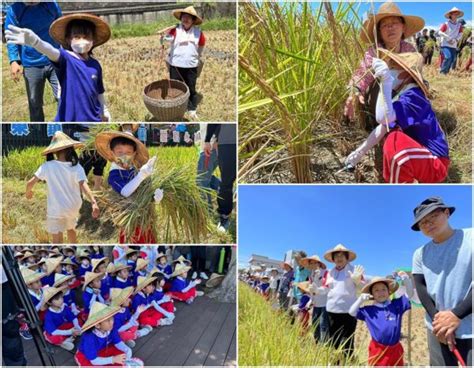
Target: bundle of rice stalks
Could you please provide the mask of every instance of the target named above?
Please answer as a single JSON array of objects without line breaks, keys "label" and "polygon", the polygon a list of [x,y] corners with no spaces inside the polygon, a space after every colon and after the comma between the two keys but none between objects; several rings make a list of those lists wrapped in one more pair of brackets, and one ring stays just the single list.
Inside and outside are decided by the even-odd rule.
[{"label": "bundle of rice stalks", "polygon": [[[203,193],[207,193],[207,190],[197,186],[193,175],[194,171],[191,166],[182,166],[160,165],[152,176],[143,181],[135,192],[128,199],[111,189],[95,194],[103,211],[103,216],[110,219],[114,224],[125,232],[127,239],[131,239],[135,235],[135,230],[138,226],[144,231],[150,229],[157,241],[171,243],[175,241],[182,242],[183,238],[194,243],[198,243],[209,233],[209,215],[207,203],[203,198]],[[157,206],[154,200],[154,193],[157,188],[161,188],[165,194],[162,200]],[[159,239],[158,235],[164,233],[164,239]]]},{"label": "bundle of rice stalks", "polygon": [[91,150],[95,150],[95,140],[97,135],[102,132],[113,130],[119,130],[120,126],[120,124],[90,124],[88,138],[84,143],[86,145],[81,149],[85,151]]}]

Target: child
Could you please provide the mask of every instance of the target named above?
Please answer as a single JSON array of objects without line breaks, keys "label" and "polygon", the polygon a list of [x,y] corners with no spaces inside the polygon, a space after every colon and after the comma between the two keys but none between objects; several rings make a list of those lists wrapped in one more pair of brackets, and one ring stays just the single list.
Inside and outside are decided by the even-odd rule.
[{"label": "child", "polygon": [[121,339],[132,349],[135,345],[135,339],[148,335],[153,329],[149,326],[138,330],[138,317],[145,309],[145,305],[138,306],[134,314],[132,315],[129,308],[132,300],[130,298],[134,291],[134,287],[130,287],[123,289],[111,288],[111,306],[118,306],[122,309],[114,317],[114,326],[118,331]]},{"label": "child", "polygon": [[190,304],[194,301],[195,297],[203,295],[203,291],[197,291],[196,286],[200,284],[202,280],[197,279],[191,282],[187,280],[187,276],[188,272],[191,268],[190,266],[186,266],[180,263],[178,263],[175,268],[175,270],[172,275],[173,279],[169,293],[173,299],[176,299]]},{"label": "child", "polygon": [[36,258],[34,254],[32,252],[28,251],[24,253],[22,258],[20,260],[21,264],[26,267],[33,265],[36,263]]},{"label": "child", "polygon": [[84,316],[80,317],[85,317],[89,312],[95,302],[105,303],[105,300],[101,294],[101,280],[104,274],[102,273],[98,273],[86,272],[85,279],[83,287],[83,292]]},{"label": "child", "polygon": [[198,120],[197,111],[198,96],[196,90],[196,81],[198,77],[198,68],[200,60],[205,44],[205,38],[200,29],[195,26],[202,24],[202,18],[198,16],[196,11],[192,5],[184,9],[178,9],[173,11],[173,16],[182,22],[172,29],[165,35],[161,35],[160,41],[163,46],[164,41],[170,42],[170,50],[167,61],[170,69],[170,79],[179,80],[184,82],[188,86],[190,93],[188,104],[188,113],[191,120]]},{"label": "child", "polygon": [[[96,148],[100,155],[112,163],[109,174],[108,182],[112,189],[121,195],[126,198],[130,197],[138,188],[143,181],[152,175],[156,158],[149,159],[149,155],[145,145],[129,132],[111,131],[106,131],[98,134],[95,142]],[[147,229],[142,229],[137,226],[131,239],[127,239],[127,235],[121,228],[119,239],[120,244],[129,243],[135,244],[156,243],[155,237],[151,228]],[[163,193],[161,189],[156,189],[154,195],[155,202],[159,203],[163,197]]]},{"label": "child", "polygon": [[80,255],[79,254],[78,259],[80,263],[79,272],[79,276],[82,278],[80,279],[84,279],[84,275],[88,272],[92,272],[92,267],[90,257],[86,254],[84,253]]},{"label": "child", "polygon": [[149,329],[160,325],[160,317],[159,313],[152,304],[151,295],[153,293],[154,289],[153,283],[156,279],[156,277],[149,276],[147,277],[139,277],[132,302],[132,309],[136,312],[141,305],[142,312],[139,314],[138,319],[140,326],[144,327]]},{"label": "child", "polygon": [[147,276],[147,274],[146,270],[149,263],[149,261],[141,258],[140,257],[137,261],[134,273],[133,280],[133,286],[137,286],[138,277],[140,276],[145,277]]},{"label": "child", "polygon": [[90,258],[93,259],[99,259],[103,258],[103,254],[100,247],[98,246],[91,246]]},{"label": "child", "polygon": [[261,278],[261,282],[259,286],[258,292],[263,295],[265,299],[268,299],[269,290],[270,282],[270,278],[267,276],[262,276]]},{"label": "child", "polygon": [[65,305],[63,298],[63,289],[49,287],[44,290],[43,308],[47,308],[44,324],[44,336],[47,341],[54,345],[58,345],[66,350],[70,351],[74,349],[74,345],[73,343],[76,336],[80,335],[81,329],[79,322],[75,315]]},{"label": "child", "polygon": [[133,270],[135,269],[137,260],[138,258],[139,251],[135,249],[131,248],[127,250],[126,255],[127,261],[127,265],[130,266],[130,269]]},{"label": "child", "polygon": [[114,318],[115,314],[119,313],[121,308],[118,306],[110,306],[97,302],[92,307],[88,318],[82,329],[82,337],[77,351],[75,355],[75,361],[81,367],[97,366],[95,365],[106,366],[117,365],[122,366],[126,365],[126,361],[132,358],[132,351],[121,339],[117,328],[114,328]]},{"label": "child", "polygon": [[45,275],[42,273],[35,272],[27,268],[22,268],[21,271],[24,281],[27,286],[29,294],[41,321],[44,321],[45,312],[41,309],[43,298],[43,291],[40,279]]},{"label": "child", "polygon": [[103,296],[104,300],[108,301],[110,294],[110,289],[112,286],[113,279],[107,272],[107,266],[110,260],[106,257],[99,258],[101,259],[96,258],[92,259],[92,272],[99,273],[104,275],[101,281],[101,295]]},{"label": "child", "polygon": [[45,275],[41,280],[43,287],[47,285],[52,287],[55,281],[54,278],[56,273],[61,273],[62,269],[61,267],[61,263],[63,259],[62,256],[61,257],[53,258],[46,259],[45,264],[46,270]]},{"label": "child", "polygon": [[48,257],[48,250],[44,248],[42,248],[38,249],[35,253],[35,254],[37,257],[39,259]]},{"label": "child", "polygon": [[73,262],[77,262],[76,261],[75,253],[76,253],[74,248],[72,247],[64,247],[62,250],[65,258],[70,258]]},{"label": "child", "polygon": [[279,282],[278,275],[278,271],[276,268],[272,268],[270,271],[270,275],[269,294],[269,299],[273,300],[277,297],[276,296],[278,285],[278,280]]},{"label": "child", "polygon": [[[167,258],[165,254],[160,252],[157,256],[157,269],[162,272],[163,276],[164,276],[165,280],[164,290],[167,291],[170,289],[171,285],[171,276],[173,272],[171,265],[167,262]],[[181,256],[180,256],[180,258],[185,258]]]},{"label": "child", "polygon": [[79,315],[80,311],[77,307],[75,303],[75,295],[69,288],[69,282],[74,279],[74,275],[67,276],[62,274],[56,273],[55,276],[55,282],[53,287],[63,290],[63,296],[64,304],[72,311],[75,316]]},{"label": "child", "polygon": [[298,320],[300,321],[302,328],[302,335],[306,333],[309,327],[309,320],[310,315],[309,311],[311,307],[311,300],[310,281],[305,281],[297,284],[297,286],[302,293],[302,295],[299,301],[299,304],[295,305],[295,311],[297,311],[298,316]]},{"label": "child", "polygon": [[13,44],[30,46],[50,59],[56,67],[61,90],[58,110],[55,121],[60,122],[95,122],[110,121],[111,117],[105,103],[102,69],[98,61],[92,57],[92,50],[108,41],[111,34],[109,26],[99,17],[89,14],[71,14],[58,19],[50,26],[50,34],[63,48],[57,49],[50,44],[42,40],[30,29],[16,27],[11,25],[5,33],[8,44]]},{"label": "child", "polygon": [[160,323],[164,325],[172,324],[175,317],[174,313],[176,309],[173,301],[169,296],[164,294],[163,288],[165,284],[165,279],[164,274],[158,271],[151,276],[156,277],[155,284],[154,283],[155,289],[151,295],[152,304],[155,310],[159,312],[159,319],[163,318]]},{"label": "child", "polygon": [[[394,293],[398,288],[398,284],[393,280],[387,278],[375,277],[372,281],[363,287],[362,293],[355,303],[351,307],[349,313],[358,319],[366,322],[368,328],[372,338],[369,347],[369,357],[368,364],[372,366],[403,366],[403,348],[400,342],[402,317],[404,312],[412,308],[410,302],[407,296],[403,295],[401,297],[390,300],[390,295]],[[401,271],[398,274],[401,278],[409,297],[413,296],[414,291],[410,278],[406,273]],[[362,302],[370,299],[372,296],[375,302],[375,304],[360,308]]]},{"label": "child", "polygon": [[114,273],[116,274],[115,278],[112,283],[113,287],[123,289],[127,287],[133,286],[133,282],[130,277],[129,271],[131,267],[131,266],[126,265],[122,264],[118,264],[116,265],[115,266]]},{"label": "child", "polygon": [[68,241],[71,243],[77,243],[77,238],[75,228],[77,224],[77,220],[82,203],[81,192],[85,194],[92,204],[92,216],[96,219],[99,215],[99,209],[92,193],[87,184],[87,179],[83,168],[78,162],[78,156],[74,149],[83,146],[83,144],[72,139],[60,131],[57,131],[53,137],[50,145],[41,153],[47,156],[47,161],[37,170],[35,174],[28,182],[26,188],[26,198],[30,200],[33,196],[33,187],[40,181],[45,181],[47,185],[47,215],[46,226],[48,233],[52,234],[52,239],[53,243],[63,243],[63,233],[67,231]]}]

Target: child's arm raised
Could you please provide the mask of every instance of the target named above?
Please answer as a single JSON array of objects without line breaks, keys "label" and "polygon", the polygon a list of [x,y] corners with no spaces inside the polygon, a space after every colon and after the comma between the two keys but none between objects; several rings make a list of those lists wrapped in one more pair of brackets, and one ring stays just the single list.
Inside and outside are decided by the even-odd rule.
[{"label": "child's arm raised", "polygon": [[11,24],[5,32],[5,36],[8,44],[24,45],[32,47],[47,57],[54,62],[58,62],[60,57],[60,51],[54,47],[50,44],[40,39],[32,30],[25,28],[20,28],[12,25]]},{"label": "child's arm raised", "polygon": [[350,308],[349,310],[349,314],[354,317],[356,317],[357,313],[358,313],[360,306],[363,302],[370,299],[371,297],[371,295],[367,293],[362,293],[359,297],[353,304]]},{"label": "child's arm raised", "polygon": [[406,293],[409,299],[410,299],[413,297],[414,293],[414,287],[412,281],[410,277],[407,273],[403,271],[399,271],[398,274],[402,280],[402,282],[406,289]]},{"label": "child's arm raised", "polygon": [[33,196],[33,188],[40,180],[38,177],[34,176],[27,182],[26,188],[26,192],[25,195],[27,199],[31,199]]},{"label": "child's arm raised", "polygon": [[100,210],[90,188],[87,183],[88,182],[82,181],[80,181],[80,187],[82,191],[87,197],[91,203],[92,205],[92,214],[93,218],[98,218],[100,213]]},{"label": "child's arm raised", "polygon": [[133,194],[142,182],[152,174],[154,169],[154,165],[156,160],[156,156],[154,156],[144,165],[141,168],[137,175],[128,183],[122,188],[120,194],[127,198]]}]

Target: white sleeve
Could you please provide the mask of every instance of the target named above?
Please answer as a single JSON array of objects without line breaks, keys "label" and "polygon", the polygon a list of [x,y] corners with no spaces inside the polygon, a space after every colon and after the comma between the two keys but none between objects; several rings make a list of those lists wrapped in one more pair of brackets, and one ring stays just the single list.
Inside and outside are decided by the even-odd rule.
[{"label": "white sleeve", "polygon": [[349,314],[354,317],[356,316],[359,310],[359,308],[363,301],[361,296],[359,296],[359,297],[352,305],[349,310]]},{"label": "white sleeve", "polygon": [[396,120],[396,115],[393,106],[392,99],[392,95],[393,77],[390,77],[385,80],[381,82],[381,86],[380,91],[377,98],[376,109],[376,119],[379,124],[383,124],[388,125]]},{"label": "white sleeve", "polygon": [[82,182],[83,181],[87,183],[87,176],[86,176],[84,168],[78,163],[76,166],[76,170],[77,180],[78,182]]},{"label": "white sleeve", "polygon": [[34,175],[39,179],[43,181],[46,181],[47,173],[48,170],[47,169],[48,166],[44,163],[38,168]]},{"label": "white sleeve", "polygon": [[141,176],[141,172],[137,172],[139,173],[128,183],[123,187],[120,193],[123,196],[127,198],[133,194],[137,189],[142,182],[146,177],[142,175]]}]

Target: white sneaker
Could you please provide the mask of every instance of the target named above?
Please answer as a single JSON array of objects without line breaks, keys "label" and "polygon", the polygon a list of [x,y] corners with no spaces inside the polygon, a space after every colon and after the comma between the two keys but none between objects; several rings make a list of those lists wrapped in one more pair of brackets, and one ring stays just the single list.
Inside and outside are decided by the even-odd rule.
[{"label": "white sneaker", "polygon": [[197,272],[193,272],[192,277],[193,280],[197,278]]},{"label": "white sneaker", "polygon": [[138,338],[148,335],[151,331],[151,330],[147,328],[143,328],[139,330],[138,329],[137,334]]},{"label": "white sneaker", "polygon": [[125,341],[125,343],[128,347],[133,348],[134,348],[136,344],[135,341],[131,340],[127,340],[129,341]]},{"label": "white sneaker", "polygon": [[167,326],[172,325],[173,321],[167,318],[162,318],[159,323],[160,326]]},{"label": "white sneaker", "polygon": [[149,325],[144,325],[143,324],[142,329],[146,329],[149,330],[150,333],[153,329],[153,327]]},{"label": "white sneaker", "polygon": [[72,342],[65,340],[67,341],[64,341],[61,345],[60,343],[60,347],[61,347],[66,350],[71,351],[74,349],[74,344]]},{"label": "white sneaker", "polygon": [[194,300],[194,298],[191,298],[187,300],[186,303],[188,304],[192,304]]},{"label": "white sneaker", "polygon": [[190,110],[188,111],[188,115],[190,119],[190,120],[197,121],[199,119],[197,114],[196,110]]},{"label": "white sneaker", "polygon": [[200,274],[200,278],[205,279],[203,280],[207,280],[209,279],[205,272],[201,272]]},{"label": "white sneaker", "polygon": [[204,294],[204,292],[202,291],[196,291],[196,296],[203,296]]}]

